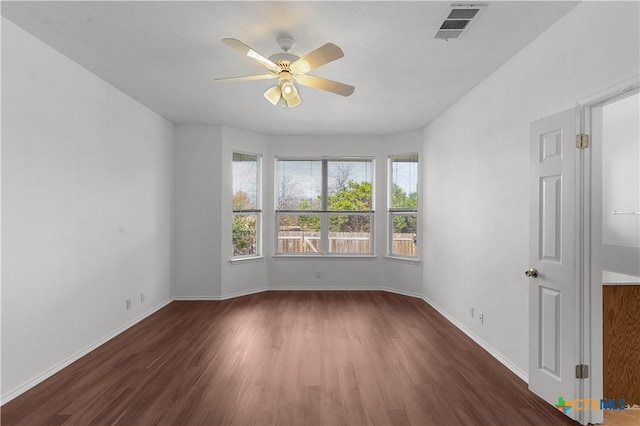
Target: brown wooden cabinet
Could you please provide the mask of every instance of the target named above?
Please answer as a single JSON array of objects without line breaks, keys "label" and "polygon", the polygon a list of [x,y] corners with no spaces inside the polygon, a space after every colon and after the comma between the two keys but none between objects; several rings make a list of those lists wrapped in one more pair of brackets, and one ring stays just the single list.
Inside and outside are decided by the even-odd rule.
[{"label": "brown wooden cabinet", "polygon": [[617,399],[624,398],[627,403],[640,404],[640,285],[603,285],[603,334],[604,376],[604,397]]}]

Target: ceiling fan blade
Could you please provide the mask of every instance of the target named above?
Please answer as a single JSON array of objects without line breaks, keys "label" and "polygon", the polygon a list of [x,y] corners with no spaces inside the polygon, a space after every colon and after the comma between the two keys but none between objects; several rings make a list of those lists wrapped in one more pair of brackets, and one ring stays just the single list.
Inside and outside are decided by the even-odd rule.
[{"label": "ceiling fan blade", "polygon": [[237,77],[219,78],[214,79],[217,81],[246,81],[261,80],[272,79],[278,77],[274,74],[264,74],[260,75],[254,75]]},{"label": "ceiling fan blade", "polygon": [[280,99],[281,95],[281,91],[280,86],[276,85],[267,90],[264,94],[264,97],[270,102],[274,105],[277,105]]},{"label": "ceiling fan blade", "polygon": [[337,46],[331,43],[328,43],[309,53],[291,64],[290,68],[294,73],[303,74],[308,72],[323,65],[338,59],[344,56],[343,51]]},{"label": "ceiling fan blade", "polygon": [[350,85],[314,76],[310,75],[299,75],[301,76],[296,76],[296,80],[301,84],[306,86],[323,90],[338,94],[344,96],[349,96],[354,93],[355,87]]},{"label": "ceiling fan blade", "polygon": [[237,39],[231,38],[226,38],[222,39],[223,43],[245,55],[261,64],[266,67],[270,70],[275,72],[279,72],[281,70],[279,66]]},{"label": "ceiling fan blade", "polygon": [[297,94],[293,97],[287,100],[286,101],[289,108],[293,108],[293,107],[297,106],[302,103],[301,97],[296,93]]}]

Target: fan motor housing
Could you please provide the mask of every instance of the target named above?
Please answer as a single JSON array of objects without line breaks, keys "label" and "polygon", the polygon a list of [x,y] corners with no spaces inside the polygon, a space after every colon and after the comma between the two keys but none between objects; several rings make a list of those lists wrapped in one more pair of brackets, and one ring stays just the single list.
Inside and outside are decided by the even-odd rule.
[{"label": "fan motor housing", "polygon": [[285,70],[289,70],[290,64],[300,59],[298,56],[292,54],[286,53],[276,53],[278,54],[271,55],[268,59],[273,62],[277,64],[281,69]]}]

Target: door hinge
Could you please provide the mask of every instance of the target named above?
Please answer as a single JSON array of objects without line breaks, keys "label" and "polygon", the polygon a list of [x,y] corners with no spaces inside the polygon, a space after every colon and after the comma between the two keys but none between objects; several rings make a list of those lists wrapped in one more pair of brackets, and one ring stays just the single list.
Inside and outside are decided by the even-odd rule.
[{"label": "door hinge", "polygon": [[582,149],[589,148],[590,144],[589,134],[577,134],[576,137],[576,146],[578,149]]},{"label": "door hinge", "polygon": [[577,364],[575,368],[575,378],[578,379],[587,379],[589,376],[589,366],[584,364]]}]

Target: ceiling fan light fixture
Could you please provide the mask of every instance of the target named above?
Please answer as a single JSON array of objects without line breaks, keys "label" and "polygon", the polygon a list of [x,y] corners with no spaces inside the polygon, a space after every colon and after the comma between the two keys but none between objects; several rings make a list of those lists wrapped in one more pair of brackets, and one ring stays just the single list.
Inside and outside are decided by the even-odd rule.
[{"label": "ceiling fan light fixture", "polygon": [[268,101],[274,105],[278,105],[277,104],[281,97],[281,89],[279,85],[277,85],[268,89],[264,94],[264,96]]},{"label": "ceiling fan light fixture", "polygon": [[295,96],[291,97],[288,99],[286,99],[287,104],[289,108],[292,108],[301,104],[302,102],[301,98],[296,91]]},{"label": "ceiling fan light fixture", "polygon": [[281,86],[281,92],[283,97],[288,101],[298,96],[296,87],[295,86],[292,82],[288,81],[285,81]]},{"label": "ceiling fan light fixture", "polygon": [[286,105],[290,108],[294,107],[300,104],[302,101],[299,95],[296,87],[292,81],[287,80],[280,83],[280,89],[282,98],[286,103]]}]

